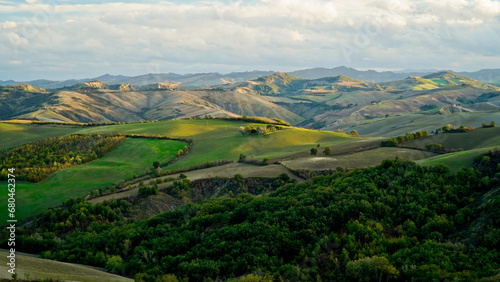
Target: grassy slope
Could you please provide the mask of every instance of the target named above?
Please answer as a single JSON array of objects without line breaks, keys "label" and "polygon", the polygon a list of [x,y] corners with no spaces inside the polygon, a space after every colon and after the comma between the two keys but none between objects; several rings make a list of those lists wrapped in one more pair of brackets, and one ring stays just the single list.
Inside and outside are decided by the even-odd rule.
[{"label": "grassy slope", "polygon": [[[144,173],[146,169],[152,167],[152,163],[157,160],[161,162],[167,161],[173,158],[178,150],[187,145],[183,142],[168,140],[134,139],[128,139],[104,157],[93,162],[73,167],[57,172],[47,179],[37,184],[24,182],[18,182],[16,186],[16,197],[18,208],[16,212],[17,218],[21,218],[35,214],[49,207],[58,205],[70,197],[77,197],[104,186],[132,178],[134,174],[140,175]],[[7,193],[0,194],[0,201],[6,202]],[[2,212],[0,221],[5,219],[6,214]],[[1,182],[6,186],[5,182]]]},{"label": "grassy slope", "polygon": [[493,128],[478,128],[472,131],[464,133],[452,133],[434,135],[404,143],[409,146],[423,147],[427,144],[433,143],[435,142],[443,145],[447,148],[464,148],[466,151],[451,153],[434,157],[424,160],[418,162],[424,165],[434,165],[440,163],[446,164],[451,170],[455,172],[462,168],[472,166],[475,157],[490,150],[497,146],[500,146],[500,127]]},{"label": "grassy slope", "polygon": [[468,150],[492,146],[500,146],[500,127],[496,127],[494,128],[478,128],[472,131],[461,133],[442,133],[435,135],[431,135],[420,139],[414,140],[404,143],[405,146],[424,148],[427,144],[436,143],[443,144],[446,148],[453,149],[463,148],[464,150]]},{"label": "grassy slope", "polygon": [[490,123],[493,119],[500,123],[500,110],[493,112],[456,113],[443,115],[430,115],[412,114],[401,116],[393,116],[386,118],[380,118],[357,122],[353,122],[328,128],[328,130],[335,130],[339,129],[350,130],[355,129],[360,135],[369,136],[387,136],[387,137],[403,135],[408,132],[416,132],[424,129],[430,132],[447,124],[452,124],[456,126],[462,125],[467,126],[480,127],[482,122]]},{"label": "grassy slope", "polygon": [[474,158],[483,153],[485,153],[490,150],[493,150],[494,146],[492,147],[487,147],[470,150],[459,152],[452,153],[441,155],[418,161],[416,162],[422,165],[429,165],[444,164],[448,166],[452,172],[457,172],[460,168],[464,168],[472,166]]},{"label": "grassy slope", "polygon": [[236,161],[241,153],[258,158],[283,156],[306,150],[319,143],[331,146],[359,139],[343,134],[293,128],[289,128],[265,135],[251,136],[242,136],[238,131],[239,127],[248,125],[248,123],[216,120],[177,120],[157,123],[109,126],[103,127],[88,128],[81,132],[90,133],[102,132],[143,133],[159,134],[174,137],[182,137],[194,139],[195,144],[190,154],[170,166],[171,169],[185,167],[205,162],[224,159]]},{"label": "grassy slope", "polygon": [[[31,255],[17,252],[16,255],[16,272],[21,279],[34,279],[38,280],[47,279],[55,279],[67,281],[82,281],[86,282],[101,281],[113,282],[124,281],[133,281],[133,279],[111,274],[99,269],[77,264],[61,262],[45,259],[37,258]],[[1,263],[0,270],[0,278],[7,279],[11,279],[11,274],[6,271],[9,269],[6,256],[10,253],[4,250],[0,250]]]},{"label": "grassy slope", "polygon": [[73,133],[81,129],[82,128],[62,126],[46,125],[41,126],[37,125],[26,124],[4,123],[0,123],[0,150],[2,149],[20,145],[41,139],[50,137],[61,136]]},{"label": "grassy slope", "polygon": [[325,156],[319,153],[317,156],[310,156],[302,158],[299,158],[283,162],[286,166],[295,169],[319,170],[334,169],[337,167],[350,168],[362,168],[379,165],[384,159],[394,159],[396,156],[408,160],[417,160],[431,157],[436,155],[434,153],[419,151],[421,150],[415,150],[400,148],[378,148],[376,149],[351,154],[336,156]]}]

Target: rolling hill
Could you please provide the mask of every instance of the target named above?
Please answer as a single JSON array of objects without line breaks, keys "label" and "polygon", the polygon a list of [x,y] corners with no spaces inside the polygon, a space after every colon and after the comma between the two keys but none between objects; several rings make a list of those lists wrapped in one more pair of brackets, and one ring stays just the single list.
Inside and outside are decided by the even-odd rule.
[{"label": "rolling hill", "polygon": [[440,72],[429,74],[422,77],[411,76],[404,79],[390,82],[380,83],[381,86],[391,87],[395,89],[406,90],[421,90],[463,85],[464,86],[468,85],[483,89],[490,89],[494,90],[498,88],[490,84],[486,83],[476,80],[449,71]]},{"label": "rolling hill", "polygon": [[[237,121],[207,119],[205,120],[177,120],[149,123],[126,124],[90,127],[55,127],[51,125],[9,124],[0,126],[0,144],[19,145],[31,140],[27,136],[38,138],[75,134],[146,134],[193,139],[194,145],[188,154],[172,164],[164,168],[169,170],[185,168],[200,164],[222,160],[236,161],[243,154],[260,162],[265,158],[277,158],[305,151],[318,144],[334,146],[355,141],[363,141],[365,138],[353,137],[347,134],[288,127],[265,134],[253,135],[241,135],[239,128],[249,125],[265,127],[267,125]],[[82,196],[102,187],[132,179],[133,175],[139,176],[144,175],[146,170],[151,169],[153,161],[164,163],[173,158],[178,151],[184,147],[187,143],[177,141],[135,138],[127,140],[102,158],[86,164],[76,166],[56,172],[44,181],[37,183],[18,182],[16,197],[18,203],[26,208],[16,214],[21,218],[31,216],[44,209],[59,204],[68,198]],[[10,133],[17,131],[26,138],[13,140]],[[3,194],[0,198],[6,200],[7,195]],[[233,170],[232,175],[239,172]]]},{"label": "rolling hill", "polygon": [[[443,71],[419,77],[413,76],[401,80],[379,83],[370,83],[343,76],[325,77],[314,79],[304,79],[285,73],[275,73],[244,82],[223,84],[212,88],[184,89],[183,84],[161,83],[143,85],[121,84],[110,84],[96,80],[82,83],[56,90],[49,91],[26,85],[19,87],[3,87],[0,96],[0,119],[20,119],[71,122],[111,122],[151,120],[162,120],[178,118],[213,116],[260,116],[283,119],[294,125],[318,129],[347,128],[351,125],[363,123],[368,121],[412,114],[433,115],[445,115],[459,112],[474,112],[495,111],[500,109],[500,92],[498,87],[447,71]],[[232,74],[239,79],[252,76],[255,72],[244,74]],[[192,76],[194,82],[201,77]]]}]

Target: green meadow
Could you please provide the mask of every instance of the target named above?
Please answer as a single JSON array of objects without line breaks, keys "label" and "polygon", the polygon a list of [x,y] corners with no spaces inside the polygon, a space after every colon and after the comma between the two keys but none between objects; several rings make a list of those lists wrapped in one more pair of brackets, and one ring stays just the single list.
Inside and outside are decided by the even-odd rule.
[{"label": "green meadow", "polygon": [[82,129],[78,127],[63,126],[53,125],[43,125],[43,126],[26,123],[0,123],[0,150],[20,145],[38,140],[44,138],[61,136],[77,132],[77,131]]},{"label": "green meadow", "polygon": [[169,169],[177,169],[215,160],[237,160],[241,152],[251,158],[261,159],[266,157],[270,158],[284,156],[310,149],[318,143],[331,146],[361,139],[349,135],[332,132],[311,130],[296,128],[286,128],[262,135],[243,135],[239,132],[239,128],[249,125],[266,127],[266,124],[257,124],[233,121],[213,120],[172,120],[162,122],[152,123],[121,125],[90,128],[81,131],[81,133],[111,133],[158,134],[163,136],[188,138],[194,140],[194,145],[190,153],[169,167]]},{"label": "green meadow", "polygon": [[462,168],[471,167],[475,158],[479,155],[487,152],[494,149],[494,147],[484,147],[486,148],[481,148],[470,150],[464,151],[445,154],[418,161],[415,161],[422,165],[430,166],[440,164],[444,164],[449,167],[451,172],[456,172]]},{"label": "green meadow", "polygon": [[[143,175],[146,169],[151,168],[154,161],[166,162],[174,158],[178,150],[183,148],[186,144],[180,141],[145,139],[132,138],[127,140],[102,158],[89,163],[76,166],[60,171],[52,175],[47,179],[39,183],[16,182],[16,215],[18,219],[33,215],[47,208],[59,205],[70,197],[78,197],[104,186],[118,183],[131,178],[135,175]],[[0,198],[1,202],[7,202],[7,193],[1,193]],[[4,220],[6,215],[2,212],[0,220]]]}]

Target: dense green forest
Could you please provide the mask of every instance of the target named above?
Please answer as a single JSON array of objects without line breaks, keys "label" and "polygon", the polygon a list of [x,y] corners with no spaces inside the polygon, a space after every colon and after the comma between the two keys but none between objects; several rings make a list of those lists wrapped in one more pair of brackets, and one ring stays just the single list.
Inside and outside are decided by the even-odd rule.
[{"label": "dense green forest", "polygon": [[88,135],[75,134],[67,136],[43,139],[0,152],[0,179],[7,179],[8,168],[16,168],[16,179],[34,182],[38,182],[43,180],[56,171],[67,168],[71,166],[92,161],[103,156],[124,141],[126,137],[120,136],[113,137],[102,135]]},{"label": "dense green forest", "polygon": [[[243,279],[258,278],[262,281],[348,281],[413,280],[421,281],[466,280],[494,280],[500,278],[500,191],[498,178],[484,174],[474,168],[463,169],[452,175],[446,166],[423,167],[411,162],[396,159],[385,161],[377,167],[347,171],[339,169],[331,175],[315,177],[300,185],[283,178],[280,187],[267,194],[255,195],[230,191],[226,197],[206,199],[196,204],[189,204],[147,220],[134,222],[128,220],[131,204],[124,201],[93,205],[81,199],[67,201],[62,207],[47,211],[38,217],[33,228],[24,230],[17,239],[24,251],[41,252],[43,257],[104,267],[113,272],[135,276],[138,281],[156,281],[162,278],[196,281],[211,281],[217,279]],[[489,163],[498,162],[497,158],[490,157]],[[239,176],[234,182],[243,180]]]}]

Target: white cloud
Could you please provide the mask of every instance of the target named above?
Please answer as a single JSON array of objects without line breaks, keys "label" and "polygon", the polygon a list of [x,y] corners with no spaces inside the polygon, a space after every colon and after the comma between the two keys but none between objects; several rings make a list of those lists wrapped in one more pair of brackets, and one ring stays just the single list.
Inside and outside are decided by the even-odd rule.
[{"label": "white cloud", "polygon": [[8,30],[11,29],[15,29],[17,27],[17,23],[15,22],[10,21],[6,21],[6,22],[0,24],[0,29]]},{"label": "white cloud", "polygon": [[[500,57],[498,53],[500,24],[500,2],[490,0],[405,0],[311,1],[289,0],[265,0],[258,2],[247,3],[243,1],[231,3],[205,2],[175,4],[170,2],[144,3],[67,4],[56,5],[50,1],[30,1],[26,4],[0,5],[0,15],[6,20],[0,24],[0,53],[9,55],[12,60],[37,62],[37,71],[50,68],[54,76],[63,75],[64,68],[77,66],[86,77],[111,72],[126,74],[144,74],[153,66],[161,72],[231,71],[257,69],[264,67],[276,70],[288,70],[302,67],[347,65],[363,68],[448,68],[460,58],[464,58],[460,67],[473,69],[499,67]],[[27,63],[25,73],[36,73]],[[0,79],[6,74],[0,72]]]}]

